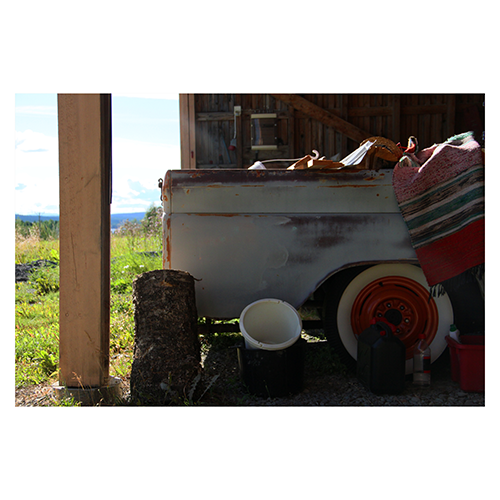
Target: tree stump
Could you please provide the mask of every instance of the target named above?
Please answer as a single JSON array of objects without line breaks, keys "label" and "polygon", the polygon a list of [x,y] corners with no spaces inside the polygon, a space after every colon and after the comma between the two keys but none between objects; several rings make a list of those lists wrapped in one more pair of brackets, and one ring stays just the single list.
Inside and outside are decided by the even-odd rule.
[{"label": "tree stump", "polygon": [[147,405],[163,405],[186,396],[201,368],[200,341],[198,337],[194,279],[188,272],[174,270],[155,270],[138,276],[133,283],[133,294],[135,330],[134,351],[130,385],[132,403]]}]

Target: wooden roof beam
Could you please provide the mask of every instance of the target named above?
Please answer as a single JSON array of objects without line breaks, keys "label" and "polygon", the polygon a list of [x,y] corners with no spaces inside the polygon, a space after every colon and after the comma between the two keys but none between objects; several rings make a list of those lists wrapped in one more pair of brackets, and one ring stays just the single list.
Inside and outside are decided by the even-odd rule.
[{"label": "wooden roof beam", "polygon": [[337,131],[355,141],[361,142],[373,135],[363,130],[335,115],[309,101],[301,96],[294,94],[269,94],[286,103],[296,109],[327,126],[334,128]]}]

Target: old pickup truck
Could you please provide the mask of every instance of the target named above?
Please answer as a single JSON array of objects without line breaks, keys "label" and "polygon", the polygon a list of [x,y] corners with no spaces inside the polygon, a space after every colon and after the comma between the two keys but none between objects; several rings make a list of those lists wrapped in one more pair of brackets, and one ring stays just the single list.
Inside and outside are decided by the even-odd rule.
[{"label": "old pickup truck", "polygon": [[203,169],[167,171],[162,185],[163,221],[163,268],[188,271],[195,279],[198,315],[205,318],[222,319],[238,318],[245,307],[257,299],[278,298],[298,309],[309,300],[319,309],[327,339],[345,360],[356,360],[357,338],[374,317],[383,318],[395,325],[397,334],[407,346],[407,373],[411,370],[411,354],[419,333],[424,332],[431,343],[433,362],[444,352],[450,325],[456,321],[453,304],[448,293],[432,299],[424,274],[420,268],[394,194],[391,169],[369,170],[246,170]]}]

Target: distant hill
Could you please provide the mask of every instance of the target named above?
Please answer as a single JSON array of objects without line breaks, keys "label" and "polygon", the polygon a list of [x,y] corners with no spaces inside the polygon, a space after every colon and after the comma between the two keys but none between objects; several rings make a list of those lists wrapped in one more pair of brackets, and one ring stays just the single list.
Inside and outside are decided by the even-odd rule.
[{"label": "distant hill", "polygon": [[119,227],[127,220],[131,221],[135,220],[140,221],[144,218],[146,212],[142,212],[138,213],[111,214],[111,229],[115,229]]},{"label": "distant hill", "polygon": [[16,221],[18,219],[27,222],[38,222],[39,220],[43,221],[48,220],[59,220],[59,215],[37,216],[39,215],[22,215],[16,214],[15,217]]},{"label": "distant hill", "polygon": [[[111,228],[114,229],[118,228],[121,225],[127,220],[131,221],[135,220],[140,221],[144,218],[146,212],[141,212],[137,213],[111,214]],[[47,216],[39,215],[20,215],[16,214],[15,217],[17,219],[28,222],[35,222],[49,220],[59,220],[59,215],[45,215]]]}]

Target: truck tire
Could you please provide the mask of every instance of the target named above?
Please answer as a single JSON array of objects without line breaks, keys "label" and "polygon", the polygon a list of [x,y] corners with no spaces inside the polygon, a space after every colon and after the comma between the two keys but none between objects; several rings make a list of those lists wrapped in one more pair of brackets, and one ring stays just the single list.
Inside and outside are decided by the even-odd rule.
[{"label": "truck tire", "polygon": [[330,279],[326,286],[325,304],[323,321],[325,333],[330,345],[349,369],[355,369],[357,354],[357,336],[367,328],[373,318],[384,318],[396,327],[396,334],[406,346],[406,373],[412,373],[412,354],[414,346],[418,340],[418,334],[424,332],[431,347],[431,363],[440,356],[447,346],[445,338],[453,321],[453,307],[447,294],[434,298],[430,297],[429,288],[422,270],[417,266],[409,264],[380,264],[369,267],[365,266],[348,269]]}]

